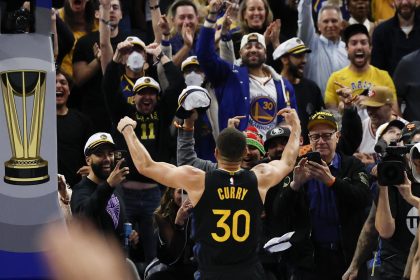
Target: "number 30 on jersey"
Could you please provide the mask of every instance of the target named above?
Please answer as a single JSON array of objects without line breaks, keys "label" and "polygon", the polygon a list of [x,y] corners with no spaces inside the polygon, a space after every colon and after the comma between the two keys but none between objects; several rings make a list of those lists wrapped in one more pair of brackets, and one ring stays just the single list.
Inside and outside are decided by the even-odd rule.
[{"label": "number 30 on jersey", "polygon": [[[249,237],[250,229],[250,215],[248,211],[244,210],[239,210],[234,213],[233,214],[231,226],[227,224],[226,221],[231,214],[231,210],[212,209],[214,215],[218,215],[222,215],[221,216],[216,225],[216,226],[224,231],[224,234],[220,236],[216,233],[210,233],[213,239],[218,242],[224,242],[228,240],[232,236],[233,239],[238,242],[244,242]],[[241,216],[243,216],[245,228],[240,232],[243,232],[242,236],[239,236],[238,231],[238,221]]]}]

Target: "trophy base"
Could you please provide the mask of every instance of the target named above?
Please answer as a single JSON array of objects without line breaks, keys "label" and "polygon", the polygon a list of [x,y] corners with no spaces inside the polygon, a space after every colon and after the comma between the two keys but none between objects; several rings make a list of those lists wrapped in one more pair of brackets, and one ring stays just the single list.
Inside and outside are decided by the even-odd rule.
[{"label": "trophy base", "polygon": [[30,185],[41,184],[49,181],[50,178],[48,174],[48,162],[41,158],[35,159],[15,159],[13,158],[5,163],[5,171],[4,182],[9,184],[18,185]]}]

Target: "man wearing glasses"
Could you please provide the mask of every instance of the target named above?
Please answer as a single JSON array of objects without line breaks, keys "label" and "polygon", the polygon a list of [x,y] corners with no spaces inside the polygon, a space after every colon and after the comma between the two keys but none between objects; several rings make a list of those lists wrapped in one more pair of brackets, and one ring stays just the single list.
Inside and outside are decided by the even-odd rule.
[{"label": "man wearing glasses", "polygon": [[[336,150],[340,135],[337,123],[333,115],[328,112],[318,112],[309,118],[308,127],[310,144],[314,152],[319,152],[321,159],[320,164],[305,158],[300,160],[293,173],[293,180],[287,188],[290,201],[303,197],[305,202],[306,219],[308,224],[314,251],[315,279],[340,279],[350,262],[357,244],[357,239],[366,217],[365,210],[370,203],[370,198],[368,177],[361,162],[353,156],[347,156]],[[302,206],[294,206],[299,207],[302,212]]]}]

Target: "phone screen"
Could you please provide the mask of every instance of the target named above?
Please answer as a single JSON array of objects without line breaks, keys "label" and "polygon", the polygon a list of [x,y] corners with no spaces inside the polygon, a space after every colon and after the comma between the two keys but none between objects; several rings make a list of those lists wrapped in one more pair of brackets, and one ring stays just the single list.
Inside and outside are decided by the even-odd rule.
[{"label": "phone screen", "polygon": [[320,153],[318,152],[310,152],[306,154],[306,158],[310,161],[311,161],[315,162],[319,164],[322,164],[321,159]]}]

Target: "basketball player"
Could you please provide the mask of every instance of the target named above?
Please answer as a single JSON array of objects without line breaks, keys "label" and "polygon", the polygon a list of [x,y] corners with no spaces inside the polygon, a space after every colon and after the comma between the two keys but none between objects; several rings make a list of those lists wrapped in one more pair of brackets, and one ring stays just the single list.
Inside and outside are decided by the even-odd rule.
[{"label": "basketball player", "polygon": [[136,122],[128,117],[123,118],[118,125],[118,129],[123,135],[126,141],[134,163],[140,173],[166,186],[186,189],[193,207],[193,227],[195,241],[194,252],[197,261],[201,279],[209,280],[213,279],[224,280],[238,279],[245,280],[255,280],[264,279],[263,269],[258,260],[257,251],[261,228],[261,222],[260,218],[267,190],[278,183],[292,171],[299,151],[299,139],[301,131],[299,119],[294,109],[286,108],[278,112],[291,127],[291,135],[280,160],[274,160],[268,163],[260,164],[248,171],[240,168],[241,161],[246,152],[246,139],[244,134],[235,128],[226,128],[219,135],[216,142],[215,156],[218,163],[218,169],[206,172],[190,166],[182,166],[178,167],[162,162],[154,162],[145,148],[140,142],[134,132]]}]

